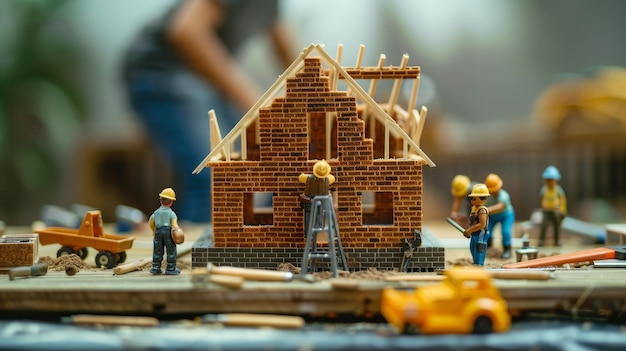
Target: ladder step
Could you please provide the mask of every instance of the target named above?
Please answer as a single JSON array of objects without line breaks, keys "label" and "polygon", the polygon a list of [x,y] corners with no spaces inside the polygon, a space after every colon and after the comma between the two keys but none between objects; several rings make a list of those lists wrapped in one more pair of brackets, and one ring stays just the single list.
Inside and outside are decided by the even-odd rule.
[{"label": "ladder step", "polygon": [[330,253],[326,252],[313,252],[309,254],[309,258],[328,258],[330,257]]}]

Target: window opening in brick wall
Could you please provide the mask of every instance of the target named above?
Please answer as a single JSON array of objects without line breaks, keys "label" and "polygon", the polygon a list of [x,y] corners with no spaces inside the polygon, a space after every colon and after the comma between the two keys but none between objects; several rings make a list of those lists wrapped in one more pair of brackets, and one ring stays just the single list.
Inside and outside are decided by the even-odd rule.
[{"label": "window opening in brick wall", "polygon": [[361,198],[362,224],[366,226],[369,225],[393,225],[393,192],[369,192],[365,191],[361,193]]},{"label": "window opening in brick wall", "polygon": [[[309,158],[310,160],[319,159],[337,159],[337,136],[336,113],[318,112],[312,112],[308,114]],[[330,146],[330,150],[328,150],[329,146],[327,144],[326,138],[327,132],[331,133]],[[332,122],[330,126],[331,131],[327,131],[327,120],[332,118]]]},{"label": "window opening in brick wall", "polygon": [[244,214],[244,225],[258,226],[269,225],[273,225],[273,192],[253,192],[251,193],[245,193],[244,196],[243,210]]}]

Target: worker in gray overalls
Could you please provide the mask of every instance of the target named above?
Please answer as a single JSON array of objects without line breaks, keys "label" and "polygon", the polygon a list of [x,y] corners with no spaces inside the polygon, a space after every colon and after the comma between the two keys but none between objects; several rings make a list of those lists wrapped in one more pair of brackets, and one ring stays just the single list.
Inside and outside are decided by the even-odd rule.
[{"label": "worker in gray overalls", "polygon": [[307,174],[303,173],[299,175],[299,180],[301,183],[305,183],[305,189],[304,193],[300,195],[300,202],[304,209],[304,226],[305,236],[308,229],[311,212],[311,204],[313,197],[323,195],[329,195],[329,186],[335,182],[335,177],[330,174],[331,168],[329,164],[324,160],[316,162],[313,167],[313,174]]},{"label": "worker in gray overalls", "polygon": [[178,228],[177,216],[171,208],[172,204],[176,200],[173,188],[165,188],[159,195],[160,202],[161,206],[153,213],[149,219],[149,225],[154,234],[153,259],[153,265],[149,273],[157,275],[162,273],[161,266],[165,249],[167,252],[167,256],[166,260],[167,264],[165,274],[170,275],[175,275],[180,274],[180,270],[176,267],[177,255],[177,251],[176,244],[172,237],[172,230]]}]

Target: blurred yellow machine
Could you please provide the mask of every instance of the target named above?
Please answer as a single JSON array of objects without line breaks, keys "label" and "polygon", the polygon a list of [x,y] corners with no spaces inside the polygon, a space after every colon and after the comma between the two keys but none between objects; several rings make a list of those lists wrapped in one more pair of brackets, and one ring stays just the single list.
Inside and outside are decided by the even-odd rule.
[{"label": "blurred yellow machine", "polygon": [[455,268],[444,271],[445,279],[439,283],[418,288],[413,291],[405,291],[388,287],[383,290],[381,300],[381,313],[388,322],[404,332],[414,331],[425,334],[459,333],[457,334],[503,332],[510,328],[511,318],[508,312],[506,301],[502,298],[498,289],[492,282],[490,274],[481,268],[466,268]]}]

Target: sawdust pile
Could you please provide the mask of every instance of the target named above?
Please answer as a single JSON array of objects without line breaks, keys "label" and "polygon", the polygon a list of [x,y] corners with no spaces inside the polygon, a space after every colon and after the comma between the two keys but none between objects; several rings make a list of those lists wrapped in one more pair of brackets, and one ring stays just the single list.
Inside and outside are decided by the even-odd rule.
[{"label": "sawdust pile", "polygon": [[68,268],[72,266],[82,271],[94,271],[98,270],[92,267],[91,267],[84,262],[80,257],[75,254],[71,254],[69,255],[65,255],[55,258],[48,256],[44,256],[39,258],[39,263],[46,263],[48,266],[48,271],[57,272],[65,272]]},{"label": "sawdust pile", "polygon": [[[382,271],[372,267],[368,268],[368,269],[350,272],[340,270],[338,274],[340,278],[359,280],[385,280],[386,277],[395,275],[404,274],[395,269],[394,270]],[[289,263],[280,263],[277,268],[278,271],[289,272],[296,274],[300,274],[301,268]],[[314,272],[312,275],[316,281],[332,279],[332,272],[328,271]]]},{"label": "sawdust pile", "polygon": [[[106,267],[96,268],[91,266],[84,262],[77,254],[71,254],[54,258],[49,256],[43,256],[39,258],[39,262],[48,264],[48,272],[65,272],[69,274],[72,272],[75,274],[80,271],[95,271],[106,270]],[[181,270],[192,270],[192,263],[185,261],[177,261],[177,267]],[[136,270],[149,270],[152,266],[152,262],[150,261],[144,264]],[[165,268],[165,260],[162,267]]]}]

